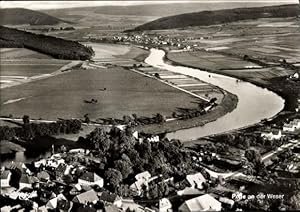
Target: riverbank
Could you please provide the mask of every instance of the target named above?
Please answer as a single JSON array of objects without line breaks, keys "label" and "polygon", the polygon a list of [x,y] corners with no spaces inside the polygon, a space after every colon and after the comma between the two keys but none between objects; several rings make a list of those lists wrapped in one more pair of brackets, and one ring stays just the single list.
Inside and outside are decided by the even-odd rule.
[{"label": "riverbank", "polygon": [[173,59],[172,59],[168,56],[170,52],[168,52],[165,57],[165,60],[167,60],[169,64],[175,65],[178,66],[183,66],[191,68],[200,69],[204,71],[217,74],[221,74],[229,77],[233,77],[238,79],[242,81],[246,81],[251,83],[255,85],[269,90],[275,93],[281,97],[285,100],[285,104],[283,110],[280,112],[289,111],[295,111],[296,108],[298,104],[297,101],[297,96],[299,96],[300,90],[298,87],[292,87],[296,85],[295,84],[291,85],[291,82],[287,81],[285,77],[282,77],[270,79],[260,79],[252,78],[251,76],[247,77],[240,76],[239,74],[235,74],[226,72],[222,70],[214,70],[203,67],[200,65],[189,65],[188,63],[178,62]]},{"label": "riverbank", "polygon": [[[270,118],[266,119],[268,125],[275,124],[280,124],[284,123],[288,119],[292,119],[296,114],[295,110],[298,106],[298,100],[300,97],[300,83],[287,79],[287,77],[279,77],[267,79],[248,77],[241,77],[238,73],[234,74],[234,72],[230,74],[230,73],[220,70],[210,70],[206,68],[201,67],[201,63],[199,66],[192,65],[194,66],[188,65],[188,61],[185,63],[179,62],[169,59],[168,55],[166,55],[165,58],[170,64],[174,65],[178,65],[182,66],[183,65],[187,67],[200,69],[210,73],[221,74],[229,77],[233,77],[242,81],[249,82],[259,87],[266,89],[275,93],[281,97],[284,101],[284,106],[282,110],[274,116]],[[258,127],[262,126],[265,122],[260,121],[260,122],[243,127],[235,130],[230,130],[233,132],[245,130],[250,133],[251,129],[255,129]]]},{"label": "riverbank", "polygon": [[228,113],[229,113],[235,109],[237,105],[238,101],[238,100],[237,96],[232,94],[225,91],[223,91],[224,95],[224,96],[221,103],[212,110],[205,114],[199,117],[187,119],[185,120],[175,120],[170,122],[166,122],[162,124],[145,125],[145,126],[138,127],[137,130],[141,131],[148,134],[159,134],[173,132],[179,130],[191,128],[201,126],[203,126],[208,123],[214,121]]}]

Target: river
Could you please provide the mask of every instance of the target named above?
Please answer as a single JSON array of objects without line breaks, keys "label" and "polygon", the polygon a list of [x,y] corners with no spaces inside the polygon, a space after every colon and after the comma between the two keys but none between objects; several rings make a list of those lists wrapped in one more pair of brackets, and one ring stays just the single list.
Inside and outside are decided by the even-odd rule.
[{"label": "river", "polygon": [[224,75],[211,73],[197,69],[181,66],[176,66],[165,63],[164,61],[165,51],[151,48],[150,55],[146,58],[145,62],[151,66],[194,77],[223,89],[237,96],[238,100],[237,107],[231,112],[223,116],[218,119],[203,126],[180,130],[173,132],[167,134],[167,138],[171,139],[175,138],[184,141],[194,140],[201,137],[221,133],[232,130],[241,128],[255,124],[259,122],[263,119],[271,118],[281,111],[284,107],[284,99],[275,93],[267,89],[259,87],[251,83],[242,81],[237,82],[236,78],[225,76]]},{"label": "river", "polygon": [[[182,141],[189,141],[201,137],[224,132],[248,126],[260,122],[262,119],[271,118],[283,109],[284,105],[284,100],[275,93],[247,82],[237,82],[236,78],[210,73],[197,69],[180,66],[176,66],[170,65],[164,62],[165,51],[156,49],[151,49],[151,51],[145,62],[154,67],[165,69],[173,72],[187,75],[201,79],[201,80],[219,87],[238,96],[238,103],[236,109],[214,121],[200,127],[196,127],[188,129],[179,130],[175,132],[168,133],[167,136],[170,139],[176,138]],[[12,161],[30,162],[38,159],[47,157],[51,154],[50,147],[39,154],[35,155],[27,155],[23,152],[18,152],[10,157],[5,159],[1,159],[2,165],[4,165]]]}]

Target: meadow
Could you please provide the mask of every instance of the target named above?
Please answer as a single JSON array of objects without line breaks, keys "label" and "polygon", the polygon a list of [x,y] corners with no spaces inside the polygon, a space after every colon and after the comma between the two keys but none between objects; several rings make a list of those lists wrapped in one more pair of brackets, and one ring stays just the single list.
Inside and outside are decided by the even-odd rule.
[{"label": "meadow", "polygon": [[207,52],[203,51],[199,52],[198,51],[194,52],[190,51],[192,52],[172,52],[168,53],[168,58],[175,61],[185,65],[196,66],[202,68],[215,70],[232,69],[243,69],[247,67],[248,66],[258,66],[255,64],[250,62],[244,61],[242,59],[226,56],[221,55],[213,52]]},{"label": "meadow", "polygon": [[[135,113],[139,116],[151,116],[157,113],[169,116],[179,107],[188,108],[196,107],[195,98],[176,89],[166,85],[156,80],[132,72],[119,67],[114,67],[116,68],[79,70],[74,70],[69,73],[20,85],[15,87],[6,88],[1,90],[1,115],[13,114],[16,118],[26,114],[33,118],[53,119],[62,118],[83,118],[84,114],[89,114],[90,118],[121,118],[125,115],[130,115]],[[26,98],[15,103],[2,105],[9,100],[22,98]],[[93,98],[99,101],[95,104],[85,103],[85,100],[90,100]]]}]

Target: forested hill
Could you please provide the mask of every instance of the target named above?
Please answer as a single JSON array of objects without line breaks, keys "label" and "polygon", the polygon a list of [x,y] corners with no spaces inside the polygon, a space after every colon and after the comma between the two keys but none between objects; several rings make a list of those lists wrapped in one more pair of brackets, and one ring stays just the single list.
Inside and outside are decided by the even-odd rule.
[{"label": "forested hill", "polygon": [[94,52],[92,48],[81,44],[77,42],[54,37],[41,34],[36,34],[24,31],[14,29],[2,26],[0,26],[0,48],[24,47],[29,49],[49,55],[55,58],[61,59],[76,60],[87,60],[91,59],[94,54]]},{"label": "forested hill", "polygon": [[23,24],[38,25],[53,25],[66,22],[62,20],[44,13],[32,10],[21,8],[10,8],[8,9],[0,9],[0,25],[19,25]]},{"label": "forested hill", "polygon": [[205,11],[193,13],[189,13],[161,18],[137,27],[134,29],[128,31],[134,31],[155,30],[166,29],[181,28],[191,26],[206,26],[211,25],[228,23],[237,21],[264,18],[289,17],[294,17],[300,14],[299,4],[294,4],[292,5],[270,6],[263,7],[241,8],[221,10],[211,11]]}]

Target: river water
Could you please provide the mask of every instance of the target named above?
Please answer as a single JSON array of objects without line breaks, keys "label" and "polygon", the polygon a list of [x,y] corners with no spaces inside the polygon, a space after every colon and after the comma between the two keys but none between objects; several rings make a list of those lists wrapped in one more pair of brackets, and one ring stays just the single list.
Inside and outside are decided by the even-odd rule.
[{"label": "river water", "polygon": [[257,123],[264,119],[272,118],[284,108],[284,99],[273,92],[250,83],[242,81],[237,82],[236,78],[226,76],[218,74],[210,73],[198,69],[181,66],[176,66],[165,63],[164,60],[165,53],[163,50],[151,49],[150,55],[146,58],[145,62],[151,66],[168,70],[177,73],[188,75],[194,77],[223,89],[237,96],[238,98],[238,103],[236,108],[231,112],[223,116],[218,119],[203,126],[180,130],[166,134],[168,138],[171,139],[175,138],[184,141],[193,140],[201,137],[220,133],[249,126]]}]

